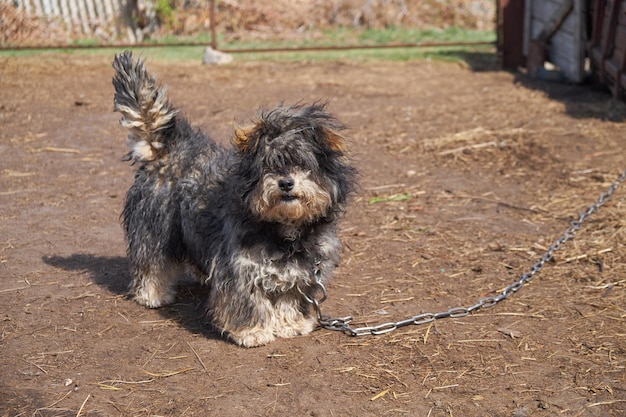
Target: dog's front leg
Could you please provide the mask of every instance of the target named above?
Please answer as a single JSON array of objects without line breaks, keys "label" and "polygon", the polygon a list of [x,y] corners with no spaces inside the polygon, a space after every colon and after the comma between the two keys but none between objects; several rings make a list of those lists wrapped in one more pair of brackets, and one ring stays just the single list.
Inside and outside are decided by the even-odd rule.
[{"label": "dog's front leg", "polygon": [[211,292],[210,303],[210,312],[213,324],[230,337],[236,344],[246,347],[253,347],[265,345],[275,340],[274,330],[275,316],[273,305],[264,292],[257,288],[252,289],[252,291],[235,291],[223,288]]}]

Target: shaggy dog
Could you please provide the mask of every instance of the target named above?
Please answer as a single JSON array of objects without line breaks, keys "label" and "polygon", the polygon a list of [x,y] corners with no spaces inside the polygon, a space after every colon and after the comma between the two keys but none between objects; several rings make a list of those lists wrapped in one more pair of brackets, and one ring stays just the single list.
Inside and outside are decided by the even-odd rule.
[{"label": "shaggy dog", "polygon": [[347,162],[345,140],[338,132],[345,127],[326,111],[324,104],[282,106],[260,111],[251,126],[235,128],[232,147],[225,148],[191,125],[169,101],[165,91],[146,70],[142,60],[134,60],[129,51],[115,57],[113,85],[115,89],[114,110],[122,114],[121,125],[129,129],[127,159],[138,164],[134,182],[127,194],[122,215],[132,276],[132,293],[136,301],[148,307],[155,308],[174,302],[176,282],[188,272],[210,287],[208,309],[212,323],[239,345],[250,347],[266,344],[278,337],[289,337],[308,333],[314,329],[317,318],[310,314],[311,301],[330,278],[339,261],[341,245],[337,235],[337,222],[355,185],[355,170]]}]

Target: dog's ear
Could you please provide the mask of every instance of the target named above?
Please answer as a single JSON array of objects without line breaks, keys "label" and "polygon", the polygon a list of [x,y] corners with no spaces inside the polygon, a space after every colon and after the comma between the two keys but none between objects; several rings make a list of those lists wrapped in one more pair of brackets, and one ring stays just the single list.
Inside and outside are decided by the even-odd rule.
[{"label": "dog's ear", "polygon": [[240,151],[244,152],[248,150],[251,146],[252,139],[253,133],[258,129],[258,124],[255,124],[247,126],[242,126],[235,124],[234,129],[234,134],[233,143]]},{"label": "dog's ear", "polygon": [[341,153],[345,153],[347,147],[346,143],[346,139],[341,135],[335,131],[331,129],[326,128],[324,129],[325,133],[327,142],[331,150]]}]

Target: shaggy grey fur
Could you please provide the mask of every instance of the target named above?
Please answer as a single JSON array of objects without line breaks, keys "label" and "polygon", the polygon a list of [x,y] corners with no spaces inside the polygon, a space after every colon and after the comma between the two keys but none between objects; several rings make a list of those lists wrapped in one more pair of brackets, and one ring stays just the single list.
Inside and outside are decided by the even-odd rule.
[{"label": "shaggy grey fur", "polygon": [[213,324],[240,345],[249,347],[265,344],[277,338],[309,333],[316,325],[305,297],[311,297],[318,288],[316,282],[328,282],[339,261],[341,245],[337,235],[336,224],[355,186],[355,172],[346,159],[344,138],[337,133],[345,127],[328,113],[323,104],[282,106],[259,112],[252,126],[236,128],[232,147],[222,147],[190,124],[168,100],[166,92],[146,70],[143,61],[133,59],[130,52],[114,57],[115,110],[122,114],[121,124],[130,130],[128,159],[138,164],[134,183],[127,193],[123,216],[133,280],[131,290],[138,303],[155,308],[175,301],[175,285],[185,271],[191,271],[198,279],[211,287],[208,303],[208,310]]}]

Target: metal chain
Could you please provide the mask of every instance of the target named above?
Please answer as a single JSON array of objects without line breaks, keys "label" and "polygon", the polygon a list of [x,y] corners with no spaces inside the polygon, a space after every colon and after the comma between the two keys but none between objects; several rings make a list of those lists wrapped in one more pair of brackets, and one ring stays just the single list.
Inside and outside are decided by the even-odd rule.
[{"label": "metal chain", "polygon": [[352,316],[333,318],[323,314],[320,307],[327,297],[326,289],[320,280],[316,284],[321,294],[320,298],[305,296],[308,302],[312,304],[321,327],[328,330],[339,331],[351,336],[378,335],[384,334],[409,325],[422,325],[444,318],[454,318],[463,317],[480,309],[492,307],[519,290],[526,283],[532,280],[538,272],[542,270],[546,263],[553,258],[553,254],[561,248],[564,243],[573,238],[586,220],[594,213],[599,210],[614,193],[620,184],[626,180],[626,170],[609,186],[607,191],[601,194],[597,202],[593,204],[575,220],[570,221],[570,227],[553,243],[540,260],[535,263],[529,271],[525,273],[516,281],[504,288],[498,295],[481,298],[477,303],[469,307],[455,307],[443,312],[433,313],[422,313],[400,321],[384,323],[378,325],[353,328],[350,324]]}]

